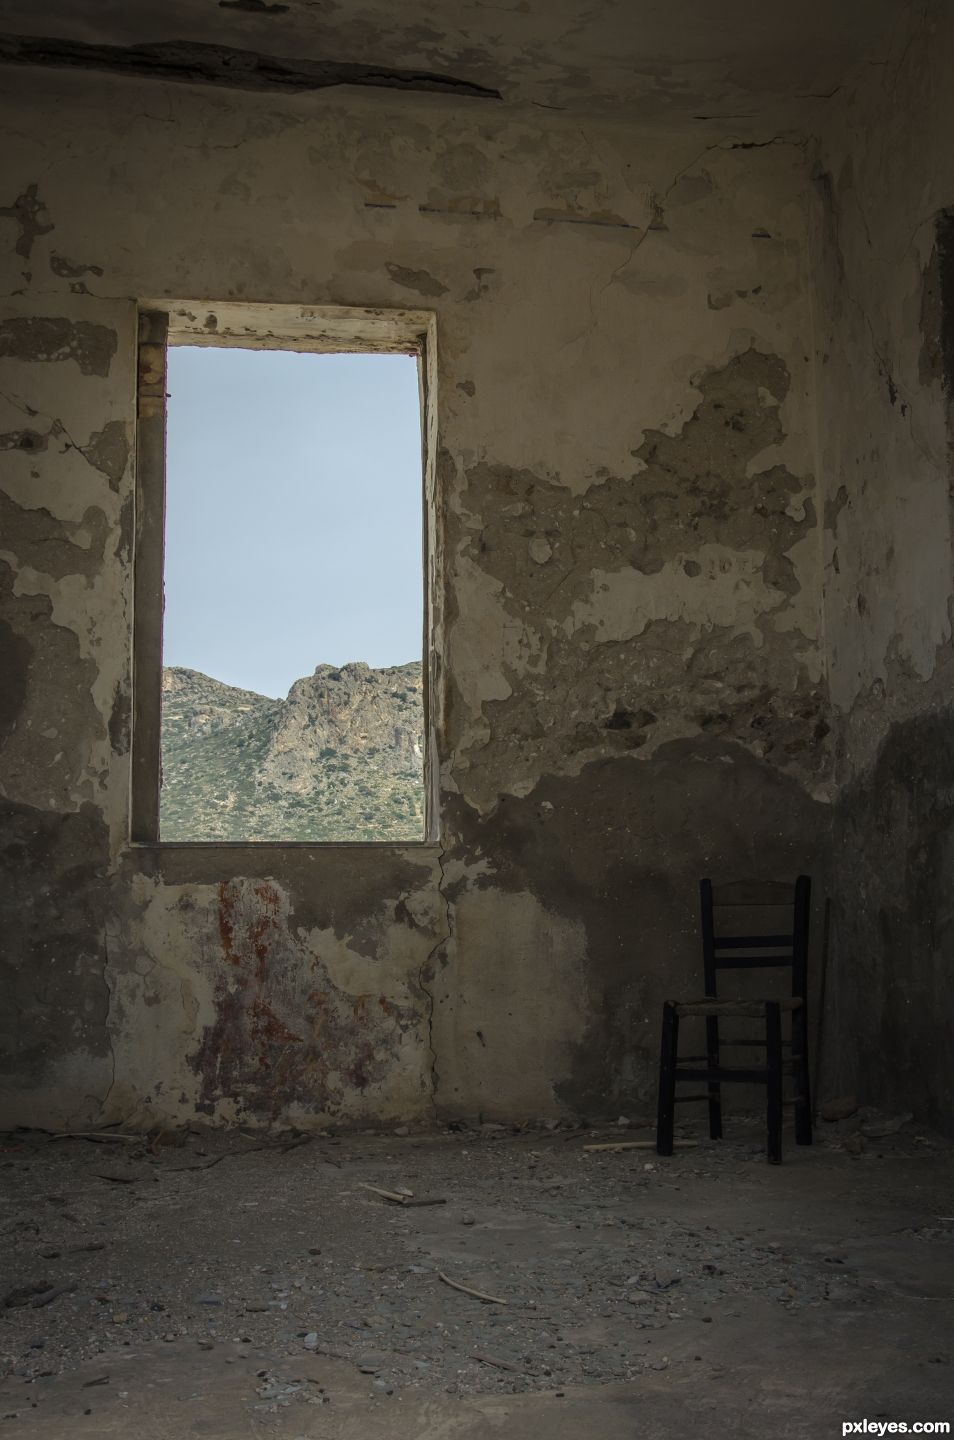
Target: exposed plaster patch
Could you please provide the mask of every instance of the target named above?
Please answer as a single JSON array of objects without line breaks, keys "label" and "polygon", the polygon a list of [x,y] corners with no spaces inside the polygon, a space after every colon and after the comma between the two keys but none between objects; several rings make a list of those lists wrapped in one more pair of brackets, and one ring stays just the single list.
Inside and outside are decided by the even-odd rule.
[{"label": "exposed plaster patch", "polygon": [[[813,784],[827,774],[827,707],[824,692],[797,662],[788,646],[756,646],[751,637],[726,628],[705,627],[702,631],[683,621],[654,621],[635,639],[615,644],[576,647],[568,642],[550,642],[546,677],[525,676],[517,695],[485,706],[487,739],[456,760],[453,769],[460,792],[482,812],[492,809],[505,794],[529,793],[546,773],[577,774],[595,758],[618,754],[648,760],[667,742],[704,733],[739,741],[753,754]],[[618,724],[619,715],[631,717],[628,725]]]},{"label": "exposed plaster patch", "polygon": [[55,229],[45,205],[38,197],[38,186],[32,183],[14,202],[12,206],[0,207],[0,218],[11,218],[20,226],[20,232],[14,248],[16,253],[26,259],[30,258],[33,246],[37,238]]},{"label": "exposed plaster patch", "polygon": [[391,279],[398,285],[428,297],[437,297],[447,293],[448,287],[426,270],[415,270],[388,262],[385,266]]},{"label": "exposed plaster patch", "polygon": [[[811,596],[803,601],[799,571],[791,557],[816,528],[804,480],[780,464],[750,474],[752,461],[783,441],[780,406],[789,388],[787,369],[779,358],[750,349],[697,380],[701,398],[694,413],[673,436],[652,430],[632,454],[644,466],[626,479],[607,475],[580,494],[535,473],[482,462],[469,467],[451,540],[459,555],[455,584],[462,611],[453,624],[454,671],[465,713],[452,713],[453,777],[468,801],[484,811],[502,792],[525,793],[543,773],[578,770],[587,757],[616,748],[648,757],[667,739],[715,726],[776,763],[816,779],[825,762],[823,705],[819,691]],[[659,717],[649,733],[639,726],[615,732],[605,721],[619,709]],[[813,560],[810,544],[799,565]]]},{"label": "exposed plaster patch", "polygon": [[[49,424],[45,432],[26,427],[0,434],[0,451],[9,451],[15,456],[31,459],[46,454],[43,461],[26,467],[9,465],[3,479],[11,502],[26,511],[44,508],[51,514],[50,505],[43,506],[43,500],[55,500],[64,512],[55,517],[69,531],[70,524],[83,519],[84,511],[103,498],[100,483],[90,483],[90,476],[79,467],[69,465],[69,480],[62,458],[74,454],[82,458],[91,469],[106,477],[112,490],[118,494],[129,458],[128,426],[122,421],[110,421],[99,431],[93,431],[86,446],[76,442],[60,420],[45,415],[41,418]],[[38,411],[13,395],[1,394],[0,399],[30,418],[40,418]],[[57,486],[50,482],[57,475],[65,482]],[[51,450],[53,441],[62,442]]]},{"label": "exposed plaster patch", "polygon": [[609,572],[596,567],[591,573],[592,592],[586,599],[577,599],[562,626],[568,637],[586,627],[594,644],[614,643],[637,637],[655,620],[685,620],[697,626],[714,626],[751,634],[757,645],[761,643],[759,619],[787,601],[763,581],[765,552],[732,550],[724,546],[701,546],[694,554],[705,584],[686,588],[683,556],[677,556],[649,574],[634,568]]},{"label": "exposed plaster patch", "polygon": [[0,553],[16,557],[18,567],[28,567],[58,580],[67,575],[83,575],[91,584],[101,568],[110,525],[103,511],[97,507],[89,507],[79,522],[59,520],[44,508],[21,507],[0,490]]},{"label": "exposed plaster patch", "polygon": [[130,449],[127,423],[120,420],[108,421],[101,430],[92,433],[87,444],[81,448],[81,452],[92,465],[108,478],[111,490],[118,492],[129,461]]},{"label": "exposed plaster patch", "polygon": [[[508,668],[520,674],[532,668],[542,653],[542,638],[529,622],[529,616],[517,619],[501,602],[504,597],[504,587],[465,555],[457,563],[455,589],[460,611],[453,630],[454,655],[461,657],[454,667],[456,689],[462,703],[457,722],[465,727],[459,739],[479,746],[489,738],[490,731],[480,711],[487,701],[507,699],[514,692],[506,676]],[[464,717],[468,714],[472,717],[470,730]]]},{"label": "exposed plaster patch", "polygon": [[64,317],[18,316],[0,321],[0,358],[9,358],[25,362],[46,362],[75,361],[83,375],[107,376],[117,348],[117,334],[105,326],[85,321],[74,321]]},{"label": "exposed plaster patch", "polygon": [[76,264],[54,253],[50,258],[49,265],[53,273],[62,278],[77,279],[85,275],[90,274],[101,278],[104,274],[102,267],[92,264]]}]

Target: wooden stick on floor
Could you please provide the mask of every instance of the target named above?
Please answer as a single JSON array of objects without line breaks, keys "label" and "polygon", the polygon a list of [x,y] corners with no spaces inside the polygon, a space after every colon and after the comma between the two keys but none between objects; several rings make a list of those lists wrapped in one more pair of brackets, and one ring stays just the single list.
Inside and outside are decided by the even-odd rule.
[{"label": "wooden stick on floor", "polygon": [[455,1281],[442,1272],[438,1272],[438,1278],[449,1286],[455,1289],[478,1299],[485,1303],[509,1304],[504,1298],[491,1295]]},{"label": "wooden stick on floor", "polygon": [[[584,1145],[582,1149],[587,1152],[619,1151],[626,1150],[656,1150],[656,1140],[636,1140],[634,1141],[625,1141],[598,1143]],[[672,1144],[678,1149],[696,1148],[699,1142],[694,1140],[687,1140],[675,1139]]]}]

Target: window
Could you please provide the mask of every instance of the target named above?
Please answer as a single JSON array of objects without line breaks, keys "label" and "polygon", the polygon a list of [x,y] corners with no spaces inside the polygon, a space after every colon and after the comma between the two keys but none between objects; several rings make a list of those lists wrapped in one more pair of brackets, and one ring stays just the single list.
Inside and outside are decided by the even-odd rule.
[{"label": "window", "polygon": [[433,317],[427,312],[338,310],[269,306],[179,304],[144,308],[141,314],[135,596],[132,835],[139,842],[218,844],[416,843],[432,837],[429,695],[433,506]]}]

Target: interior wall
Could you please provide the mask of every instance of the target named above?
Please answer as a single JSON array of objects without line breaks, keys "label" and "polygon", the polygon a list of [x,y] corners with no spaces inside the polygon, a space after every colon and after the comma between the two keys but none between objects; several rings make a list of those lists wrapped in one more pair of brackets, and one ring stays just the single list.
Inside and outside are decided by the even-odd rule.
[{"label": "interior wall", "polygon": [[834,812],[833,930],[830,1031],[831,1083],[865,1098],[954,1129],[954,1085],[949,1057],[954,1008],[950,984],[954,915],[954,713],[952,709],[951,388],[954,381],[954,295],[950,230],[937,220],[954,202],[954,159],[949,142],[954,113],[950,76],[954,55],[954,22],[941,6],[918,6],[917,26],[899,33],[887,64],[867,68],[862,84],[836,99],[816,172],[817,217],[816,246],[820,467],[824,477],[825,615],[837,757],[838,797]]},{"label": "interior wall", "polygon": [[[653,1095],[661,999],[699,985],[696,886],[700,875],[824,873],[829,810],[828,707],[822,672],[807,243],[810,195],[805,147],[776,138],[759,145],[716,132],[650,133],[475,100],[338,92],[287,98],[33,71],[9,76],[0,217],[6,297],[0,330],[2,478],[3,696],[3,1121],[77,1126],[115,1120],[353,1123],[457,1115],[510,1118],[631,1111]],[[438,332],[443,637],[438,691],[442,845],[424,848],[130,848],[128,839],[135,302],[164,296],[434,309]]]}]

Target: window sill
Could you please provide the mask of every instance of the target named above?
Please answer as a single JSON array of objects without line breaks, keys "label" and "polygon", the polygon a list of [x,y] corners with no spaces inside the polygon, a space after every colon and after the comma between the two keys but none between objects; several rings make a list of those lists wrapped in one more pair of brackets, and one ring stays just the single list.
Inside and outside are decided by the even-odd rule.
[{"label": "window sill", "polygon": [[330,893],[345,893],[354,888],[381,896],[438,881],[443,846],[436,840],[413,842],[127,842],[120,861],[131,872],[174,886],[219,886],[240,879],[273,881],[294,893],[326,890]]},{"label": "window sill", "polygon": [[244,851],[271,853],[278,851],[303,851],[320,853],[341,850],[395,851],[416,850],[439,852],[444,848],[439,838],[417,841],[406,840],[366,841],[362,840],[350,841],[226,841],[222,840],[204,841],[127,841],[124,848],[134,853],[162,853],[193,852],[206,853]]}]

